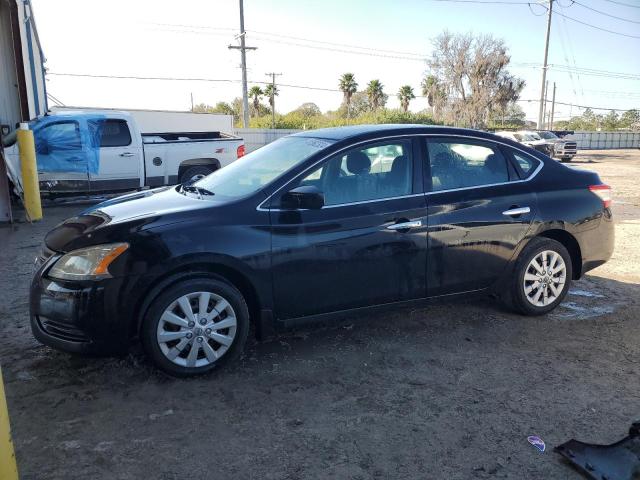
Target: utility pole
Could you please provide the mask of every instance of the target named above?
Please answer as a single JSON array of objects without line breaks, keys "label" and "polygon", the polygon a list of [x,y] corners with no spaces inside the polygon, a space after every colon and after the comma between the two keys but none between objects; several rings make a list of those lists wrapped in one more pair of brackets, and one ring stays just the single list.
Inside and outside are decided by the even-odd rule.
[{"label": "utility pole", "polygon": [[553,85],[552,104],[550,117],[549,128],[547,129],[552,130],[553,128],[554,117],[555,109],[556,87],[556,83],[554,81]]},{"label": "utility pole", "polygon": [[548,92],[548,79],[545,83],[544,95],[543,106],[543,115],[542,126],[537,128],[540,130],[545,128],[543,127],[547,124],[547,119],[548,111],[547,113]]},{"label": "utility pole", "polygon": [[190,95],[191,101],[191,112],[195,111],[194,110],[194,103],[193,98],[193,94],[191,91]]},{"label": "utility pole", "polygon": [[272,129],[275,129],[275,100],[276,88],[275,77],[278,76],[282,75],[282,73],[278,73],[272,72],[271,73],[267,73],[264,75],[271,76],[272,84],[271,82],[272,87],[270,101],[272,112]]},{"label": "utility pole", "polygon": [[553,0],[549,0],[548,14],[545,45],[544,54],[544,59],[542,71],[541,91],[540,96],[540,102],[538,120],[538,129],[542,129],[544,121],[544,111],[545,89],[547,68],[548,56],[550,33],[551,25]]},{"label": "utility pole", "polygon": [[240,46],[229,45],[228,49],[235,49],[240,50],[241,54],[242,83],[243,95],[243,128],[249,128],[249,116],[248,95],[247,78],[246,55],[246,50],[256,50],[258,47],[247,47],[245,43],[246,32],[244,28],[244,17],[243,0],[239,0],[240,18],[240,34],[235,38],[240,38]]}]

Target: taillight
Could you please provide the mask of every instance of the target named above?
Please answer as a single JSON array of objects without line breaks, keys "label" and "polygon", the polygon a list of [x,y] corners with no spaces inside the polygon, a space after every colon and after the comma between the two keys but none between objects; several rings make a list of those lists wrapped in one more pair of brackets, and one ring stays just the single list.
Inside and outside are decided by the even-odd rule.
[{"label": "taillight", "polygon": [[610,208],[612,201],[612,196],[611,187],[607,185],[602,184],[596,185],[589,186],[589,190],[596,195],[602,200],[604,208]]},{"label": "taillight", "polygon": [[237,151],[237,158],[240,158],[245,155],[245,144],[238,146]]}]

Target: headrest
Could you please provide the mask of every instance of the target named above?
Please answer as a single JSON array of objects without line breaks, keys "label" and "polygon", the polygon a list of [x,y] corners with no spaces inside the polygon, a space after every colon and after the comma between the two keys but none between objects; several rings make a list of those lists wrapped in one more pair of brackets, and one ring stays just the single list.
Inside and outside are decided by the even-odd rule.
[{"label": "headrest", "polygon": [[371,168],[371,162],[368,156],[361,151],[351,151],[347,156],[347,168],[349,172],[356,175],[369,173]]}]

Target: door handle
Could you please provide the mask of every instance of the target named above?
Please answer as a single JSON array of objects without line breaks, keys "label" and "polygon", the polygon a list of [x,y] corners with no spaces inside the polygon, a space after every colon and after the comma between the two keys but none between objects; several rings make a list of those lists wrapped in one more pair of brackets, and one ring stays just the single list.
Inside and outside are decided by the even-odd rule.
[{"label": "door handle", "polygon": [[513,208],[502,212],[503,215],[510,216],[518,216],[524,214],[530,213],[530,207],[519,207],[517,208]]},{"label": "door handle", "polygon": [[131,152],[124,152],[120,154],[119,155],[119,156],[124,157],[133,157],[135,154]]},{"label": "door handle", "polygon": [[416,221],[412,221],[393,224],[386,227],[389,230],[397,231],[400,230],[407,230],[412,228],[421,227],[422,225],[422,221],[418,220]]}]

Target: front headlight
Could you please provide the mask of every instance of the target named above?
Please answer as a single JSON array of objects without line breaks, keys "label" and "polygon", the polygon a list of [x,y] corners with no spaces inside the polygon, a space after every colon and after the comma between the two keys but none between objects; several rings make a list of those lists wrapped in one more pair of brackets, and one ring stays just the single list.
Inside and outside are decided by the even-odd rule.
[{"label": "front headlight", "polygon": [[121,254],[128,249],[129,243],[114,243],[94,246],[75,250],[62,256],[53,266],[49,271],[48,276],[55,279],[68,280],[95,280],[111,276],[108,270],[109,265]]}]

